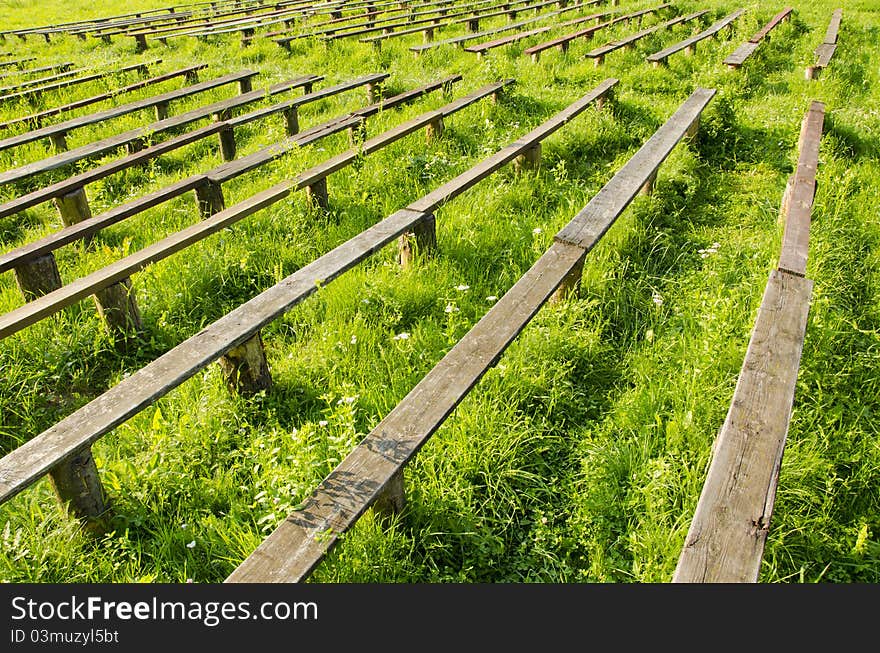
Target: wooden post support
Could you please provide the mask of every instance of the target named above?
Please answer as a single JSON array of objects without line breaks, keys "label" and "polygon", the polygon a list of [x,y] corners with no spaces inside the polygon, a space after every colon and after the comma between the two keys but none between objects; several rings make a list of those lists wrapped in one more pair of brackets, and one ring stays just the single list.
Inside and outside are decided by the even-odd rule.
[{"label": "wooden post support", "polygon": [[259,332],[242,344],[230,350],[218,360],[220,366],[230,390],[246,396],[268,389],[272,383],[271,374],[269,369],[261,336]]},{"label": "wooden post support", "polygon": [[398,240],[398,263],[404,268],[410,267],[419,257],[431,257],[436,251],[437,242],[436,233],[436,220],[434,214],[428,214],[414,226],[412,230],[401,235]]},{"label": "wooden post support", "polygon": [[686,131],[685,134],[685,138],[691,140],[695,138],[699,131],[700,125],[700,118],[698,115],[697,117]]},{"label": "wooden post support", "polygon": [[95,534],[102,534],[108,529],[109,503],[100,481],[97,468],[90,447],[86,446],[66,459],[50,470],[49,476],[57,498],[70,514],[82,520],[86,529]]},{"label": "wooden post support", "polygon": [[807,66],[805,69],[805,80],[813,80],[818,78],[820,73],[820,68],[816,66]]},{"label": "wooden post support", "polygon": [[368,102],[371,104],[378,102],[381,98],[381,94],[379,84],[374,82],[366,84],[367,93],[368,97]]},{"label": "wooden post support", "polygon": [[596,109],[600,111],[613,101],[613,89],[608,89],[605,93],[597,98],[595,102]]},{"label": "wooden post support", "polygon": [[388,518],[402,512],[405,506],[405,498],[403,470],[400,470],[391,477],[373,503],[373,509],[381,518]]},{"label": "wooden post support", "polygon": [[595,67],[599,67],[603,64],[604,60],[604,56],[601,56],[601,55],[594,58],[594,63]]},{"label": "wooden post support", "polygon": [[62,284],[56,261],[52,252],[15,267],[14,274],[19,289],[27,302],[60,288]]},{"label": "wooden post support", "polygon": [[227,162],[235,159],[236,153],[236,144],[233,127],[227,126],[218,131],[218,137],[222,159]]},{"label": "wooden post support", "polygon": [[130,278],[126,278],[102,290],[96,292],[94,296],[97,310],[104,321],[109,333],[124,340],[131,336],[135,336],[143,332],[143,324],[133,291]]},{"label": "wooden post support", "polygon": [[559,303],[571,297],[576,297],[581,282],[584,263],[586,256],[586,251],[573,269],[565,276],[557,289],[551,297],[549,303]]},{"label": "wooden post support", "polygon": [[50,135],[50,140],[56,152],[62,152],[67,150],[68,146],[66,138],[66,132],[59,133]]},{"label": "wooden post support", "polygon": [[208,181],[195,188],[194,192],[199,213],[203,219],[215,214],[225,209],[225,200],[223,194],[221,185],[215,182]]},{"label": "wooden post support", "polygon": [[[134,36],[136,43],[135,51],[139,53],[145,51],[148,47],[145,35],[143,34],[138,34]],[[109,42],[109,37],[105,37],[106,41]]]},{"label": "wooden post support", "polygon": [[423,43],[429,43],[433,41],[434,31],[432,27],[427,27],[423,32]]},{"label": "wooden post support", "polygon": [[534,63],[538,63],[540,59],[540,52],[536,51],[531,54],[531,61]]},{"label": "wooden post support", "polygon": [[326,177],[323,177],[306,187],[306,191],[307,197],[313,206],[323,210],[329,209],[329,201]]},{"label": "wooden post support", "polygon": [[155,108],[155,112],[156,120],[159,121],[167,119],[169,115],[169,109],[170,103],[167,101],[156,103]]},{"label": "wooden post support", "polygon": [[697,43],[692,43],[685,48],[685,51],[686,55],[691,55],[691,56],[695,55],[697,47]]},{"label": "wooden post support", "polygon": [[667,61],[664,59],[653,60],[653,68],[657,69],[666,66]]},{"label": "wooden post support", "polygon": [[791,196],[794,185],[794,176],[790,176],[787,181],[780,205],[780,210],[778,222],[783,225],[785,224],[789,212]]},{"label": "wooden post support", "polygon": [[654,170],[648,178],[645,183],[640,190],[639,193],[641,195],[649,196],[653,194],[654,188],[656,183],[658,172],[657,170]]},{"label": "wooden post support", "polygon": [[243,94],[251,92],[253,90],[252,83],[252,78],[249,77],[239,80],[239,85],[240,93]]},{"label": "wooden post support", "polygon": [[540,142],[530,147],[514,159],[514,170],[519,173],[529,170],[536,170],[540,165],[542,147]]},{"label": "wooden post support", "polygon": [[467,21],[467,28],[469,32],[474,33],[478,32],[479,28],[479,18],[472,18]]},{"label": "wooden post support", "polygon": [[366,138],[366,119],[361,119],[356,124],[349,127],[348,131],[350,147],[354,147],[363,142]]},{"label": "wooden post support", "polygon": [[194,84],[198,83],[199,79],[198,72],[195,70],[190,70],[185,73],[184,76],[185,81],[189,84]]},{"label": "wooden post support", "polygon": [[426,125],[426,142],[430,143],[434,142],[440,138],[444,131],[444,123],[442,117],[440,117]]},{"label": "wooden post support", "polygon": [[[60,215],[62,222],[65,226],[70,226],[92,217],[92,213],[90,209],[84,187],[80,188],[64,195],[57,197],[53,200]],[[91,236],[82,239],[86,245],[90,244],[92,240]]]},{"label": "wooden post support", "polygon": [[146,147],[146,142],[144,138],[136,138],[126,144],[126,150],[128,154],[133,154],[138,152],[142,150]]},{"label": "wooden post support", "polygon": [[285,123],[285,132],[287,136],[293,136],[299,132],[298,111],[296,106],[291,106],[283,111],[283,116]]}]

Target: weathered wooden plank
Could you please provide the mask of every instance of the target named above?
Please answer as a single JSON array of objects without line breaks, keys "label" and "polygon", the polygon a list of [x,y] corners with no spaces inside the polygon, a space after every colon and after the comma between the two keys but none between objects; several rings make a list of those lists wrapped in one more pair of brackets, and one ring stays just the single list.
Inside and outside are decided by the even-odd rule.
[{"label": "weathered wooden plank", "polygon": [[278,113],[290,108],[313,102],[363,86],[380,82],[388,78],[389,73],[375,73],[356,78],[351,80],[317,90],[278,104],[255,110],[239,117],[230,118],[225,121],[229,126],[234,127],[247,123],[272,114]]},{"label": "weathered wooden plank", "polygon": [[184,113],[141,127],[45,158],[39,161],[0,173],[0,185],[12,182],[54,169],[94,156],[100,155],[141,139],[179,127],[207,117],[261,100],[265,98],[312,82],[312,76],[307,76],[274,85],[266,89],[260,89],[241,94],[229,99],[202,106]]},{"label": "weathered wooden plank", "polygon": [[64,105],[43,110],[37,113],[16,118],[0,124],[0,129],[8,128],[21,123],[31,123],[38,126],[43,119],[109,99],[155,84],[170,80],[180,76],[191,77],[195,75],[197,71],[206,68],[208,64],[198,64],[136,82],[110,91],[86,98],[80,99]]},{"label": "weathered wooden plank", "polygon": [[804,340],[813,281],[775,269],[770,276],[727,417],[716,441],[708,473],[672,580],[677,583],[736,582],[757,582],[765,543],[769,530],[785,443],[794,401],[797,378]]},{"label": "weathered wooden plank", "polygon": [[[6,271],[50,252],[64,245],[89,236],[102,229],[194,189],[209,181],[209,176],[215,181],[223,181],[230,177],[224,175],[226,163],[206,173],[192,176],[99,215],[53,233],[37,241],[15,249],[0,256],[0,272]],[[363,118],[413,100],[427,93],[460,80],[461,75],[454,75],[442,80],[399,94],[336,119],[331,120],[303,131],[269,148],[279,148],[289,141],[289,148],[300,147],[355,125]],[[464,101],[476,95],[471,94],[440,109],[445,116],[466,106]],[[260,151],[246,157],[264,163],[275,158],[275,156],[261,157]],[[131,156],[151,155],[166,144],[162,143]],[[484,96],[504,86],[504,81],[485,87]],[[202,129],[213,133],[223,128],[223,123],[214,123]],[[85,182],[89,170],[79,180],[79,185]],[[239,173],[249,170],[256,166],[246,166]],[[58,186],[55,191],[67,190],[66,186]]]},{"label": "weathered wooden plank", "polygon": [[514,340],[553,293],[564,278],[585,255],[579,247],[555,242],[532,267],[328,476],[305,501],[303,507],[290,514],[225,581],[232,583],[255,582],[299,582],[310,573],[342,534],[350,528],[453,411]]},{"label": "weathered wooden plank", "polygon": [[0,79],[4,79],[26,75],[30,75],[57,70],[64,72],[68,71],[74,64],[73,62],[59,62],[61,63],[52,64],[30,69],[22,69],[16,70],[2,74],[0,74]]},{"label": "weathered wooden plank", "polygon": [[758,43],[783,21],[790,18],[793,8],[789,6],[785,8],[776,15],[763,27],[748,40],[753,43]]},{"label": "weathered wooden plank", "polygon": [[746,10],[741,8],[736,10],[730,14],[712,24],[711,26],[695,35],[660,50],[647,56],[646,59],[651,62],[662,62],[671,55],[675,53],[690,47],[699,42],[716,34],[729,25],[743,14]]},{"label": "weathered wooden plank", "polygon": [[818,68],[824,68],[828,66],[837,46],[836,44],[821,44],[815,49],[815,54],[817,58],[815,65]]},{"label": "weathered wooden plank", "polygon": [[812,101],[803,122],[799,142],[799,153],[797,166],[791,181],[790,194],[785,206],[786,210],[784,215],[785,223],[778,269],[802,276],[806,275],[806,271],[811,215],[816,186],[816,175],[818,163],[818,156],[824,122],[824,102]]},{"label": "weathered wooden plank", "polygon": [[684,138],[703,110],[715,95],[715,90],[698,87],[679,108],[569,223],[558,232],[556,240],[575,244],[589,251],[649,180],[679,141]]},{"label": "weathered wooden plank", "polygon": [[175,100],[195,95],[254,76],[258,73],[246,71],[227,75],[163,93],[147,98],[116,106],[97,112],[81,116],[45,127],[0,140],[0,151],[52,136],[56,134],[64,134],[76,129],[106,121],[118,117]]},{"label": "weathered wooden plank", "polygon": [[56,231],[38,240],[0,255],[0,272],[5,272],[53,251],[65,245],[88,237],[106,227],[138,214],[160,204],[193,190],[206,180],[205,175],[193,175],[96,216]]}]

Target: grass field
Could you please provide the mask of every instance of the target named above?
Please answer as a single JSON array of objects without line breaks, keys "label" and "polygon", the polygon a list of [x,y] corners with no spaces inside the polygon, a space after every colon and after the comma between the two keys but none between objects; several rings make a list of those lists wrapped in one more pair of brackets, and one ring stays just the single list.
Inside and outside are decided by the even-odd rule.
[{"label": "grass field", "polygon": [[[459,72],[456,96],[505,77],[517,82],[498,104],[482,101],[449,118],[442,139],[429,143],[414,134],[330,177],[330,213],[315,212],[301,192],[132,277],[148,335],[135,347],[118,347],[88,300],[0,341],[0,450],[6,454],[251,297],[524,134],[610,76],[620,80],[609,112],[590,109],[545,142],[540,170],[518,175],[506,168],[437,211],[439,255],[407,270],[397,267],[391,246],[324,288],[262,331],[275,385],[252,398],[232,395],[214,364],[92,446],[114,513],[112,531],[93,538],[59,508],[47,478],[0,506],[0,580],[12,582],[221,582],[446,353],[547,249],[554,236],[698,86],[716,89],[695,142],[679,144],[661,170],[654,196],[638,197],[588,258],[579,296],[544,308],[406,469],[407,509],[390,525],[367,513],[311,577],[322,582],[669,582],[706,474],[715,437],[726,416],[767,277],[778,261],[782,230],[778,217],[783,190],[796,162],[800,122],[813,99],[826,103],[807,275],[815,284],[799,379],[760,581],[776,583],[880,583],[880,67],[880,11],[872,0],[794,2],[794,18],[778,27],[738,72],[720,62],[783,7],[763,2],[674,1],[676,14],[710,8],[717,17],[746,6],[734,29],[655,70],[643,57],[696,31],[689,23],[651,36],[596,67],[583,51],[636,30],[625,24],[533,63],[521,50],[547,35],[497,49],[484,58],[449,46],[415,57],[407,49],[420,35],[390,40],[379,51],[354,39],[294,42],[290,54],[267,39],[242,49],[236,36],[169,40],[137,55],[133,39],[6,39],[0,51],[100,69],[161,57],[161,72],[205,61],[202,79],[247,68],[260,72],[255,88],[309,73],[326,75],[319,88],[366,73],[389,72],[386,90],[396,93]],[[90,248],[72,244],[56,252],[63,280],[73,280],[199,220],[190,197],[183,197],[99,232]],[[88,186],[94,214],[223,162],[213,138]],[[229,206],[349,146],[343,132],[224,185]],[[0,24],[9,29],[95,16],[93,2],[0,0]],[[4,252],[60,228],[56,209],[49,203],[0,220],[0,246]],[[845,7],[839,45],[829,68],[814,82],[803,78],[834,8]],[[367,104],[362,89],[303,107],[300,122],[307,127]],[[437,93],[367,121],[371,136],[449,101]],[[237,131],[240,156],[285,137],[277,117]],[[141,112],[69,133],[71,147],[138,126],[151,119]],[[130,74],[44,95],[40,105],[53,107],[136,79]],[[1,170],[51,155],[50,143],[37,142],[0,153]],[[63,169],[0,189],[2,201],[72,174]],[[11,272],[0,276],[0,314],[23,304]],[[104,15],[163,5],[167,1],[101,2]],[[174,114],[235,92],[226,87],[171,106]],[[34,106],[0,104],[0,123],[34,110]],[[178,79],[113,101],[120,103],[182,85]],[[621,0],[627,11],[657,5],[643,0]]]}]

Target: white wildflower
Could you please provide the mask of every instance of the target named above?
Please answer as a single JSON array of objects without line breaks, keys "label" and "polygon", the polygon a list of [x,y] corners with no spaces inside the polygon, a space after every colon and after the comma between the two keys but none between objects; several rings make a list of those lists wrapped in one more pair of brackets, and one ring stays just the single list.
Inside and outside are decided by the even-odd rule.
[{"label": "white wildflower", "polygon": [[534,235],[538,235],[542,233],[542,229],[540,227],[536,227],[532,232]]},{"label": "white wildflower", "polygon": [[652,295],[652,301],[658,306],[662,306],[664,300],[660,294],[656,292],[655,291]]},{"label": "white wildflower", "polygon": [[450,314],[454,312],[458,312],[459,310],[457,307],[452,304],[447,304],[447,305],[444,310],[448,314]]},{"label": "white wildflower", "polygon": [[494,302],[497,301],[498,297],[494,295],[491,295],[486,297],[486,301],[490,302]]},{"label": "white wildflower", "polygon": [[456,290],[461,291],[463,292],[468,290],[471,286],[462,284],[457,286],[456,285]]},{"label": "white wildflower", "polygon": [[328,422],[327,420],[320,420],[317,424],[321,427],[327,426]]},{"label": "white wildflower", "polygon": [[196,541],[194,540],[185,545],[188,548],[193,549],[196,545]]},{"label": "white wildflower", "polygon": [[350,342],[352,344],[356,344],[357,342],[357,336],[352,334]]},{"label": "white wildflower", "polygon": [[407,332],[403,332],[393,336],[393,340],[404,340],[409,339],[410,335],[411,334]]}]

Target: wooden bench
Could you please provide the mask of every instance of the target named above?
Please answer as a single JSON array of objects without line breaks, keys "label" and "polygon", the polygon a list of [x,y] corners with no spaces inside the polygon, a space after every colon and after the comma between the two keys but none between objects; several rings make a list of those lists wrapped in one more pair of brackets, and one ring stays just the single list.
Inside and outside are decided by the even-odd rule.
[{"label": "wooden bench", "polygon": [[[73,130],[100,123],[149,108],[155,108],[157,121],[168,117],[169,104],[176,100],[193,96],[233,83],[248,83],[257,73],[250,71],[244,71],[211,79],[140,100],[120,105],[20,134],[0,140],[0,151],[43,139],[51,139],[58,150],[66,150],[66,135]],[[191,68],[187,73],[191,78],[195,71]]]},{"label": "wooden bench", "polygon": [[[284,154],[277,147],[269,147],[242,159],[220,167],[193,180],[201,204],[205,205],[201,210],[203,221],[100,270],[64,286],[57,287],[0,317],[0,340],[58,311],[67,306],[121,281],[148,264],[163,259],[233,223],[252,214],[250,200],[241,203],[247,210],[229,212],[225,210],[220,184]],[[275,202],[298,190],[305,189],[317,204],[327,207],[326,177],[347,166],[356,159],[376,151],[421,128],[430,128],[440,123],[444,117],[456,112],[478,100],[493,94],[510,81],[492,84],[439,110],[429,112],[395,127],[297,175],[295,179],[275,186],[270,193],[259,193],[252,198],[259,208]],[[126,330],[123,325],[110,324],[111,329],[123,334]],[[300,138],[295,141],[300,147],[304,144]]]},{"label": "wooden bench", "polygon": [[[543,26],[512,34],[503,37],[464,47],[465,51],[476,53],[481,58],[490,50],[540,34],[556,29],[585,23],[591,21],[599,22],[604,17],[614,12],[606,11],[565,21],[557,24]],[[581,8],[581,4],[565,8],[568,10],[573,10]]]},{"label": "wooden bench", "polygon": [[[211,178],[216,179],[225,170],[221,166],[205,173],[194,175],[98,215],[67,226],[49,235],[0,255],[0,272],[21,268],[51,254],[57,249],[67,244],[90,237],[102,229],[138,214],[190,191],[194,191],[208,184]],[[261,155],[263,163],[282,155],[294,147],[302,147],[319,139],[347,129],[362,129],[367,118],[380,112],[412,101],[439,89],[448,92],[450,86],[461,79],[461,75],[453,75],[438,81],[389,97],[340,117],[325,122],[298,133],[298,120],[294,125],[288,138],[251,155],[252,161]],[[213,123],[208,126],[177,138],[187,137],[189,142],[225,128],[226,123]],[[151,158],[168,151],[162,143],[132,156],[147,156]],[[67,189],[80,187],[88,180],[80,179],[53,191],[62,193]]]},{"label": "wooden bench", "polygon": [[[0,185],[7,184],[71,164],[84,159],[100,155],[126,146],[132,149],[140,149],[146,139],[165,132],[217,114],[229,113],[234,109],[297,88],[309,85],[315,81],[315,76],[309,75],[270,86],[268,89],[258,89],[239,94],[235,97],[199,107],[186,112],[91,143],[0,173]],[[253,75],[252,71],[242,71],[249,77]]]},{"label": "wooden bench", "polygon": [[21,68],[23,64],[36,60],[36,57],[31,56],[13,60],[0,61],[0,69],[5,68],[12,67]]},{"label": "wooden bench", "polygon": [[665,65],[668,57],[682,50],[686,50],[687,54],[694,54],[696,51],[696,45],[701,41],[716,35],[723,29],[731,26],[733,22],[743,14],[746,10],[741,8],[714,23],[708,28],[699,33],[647,56],[646,60],[653,63],[654,68]]},{"label": "wooden bench", "polygon": [[739,47],[725,59],[723,63],[731,70],[739,69],[743,64],[757,49],[761,41],[775,28],[782,22],[791,19],[793,7],[786,7],[770,20],[765,26]]},{"label": "wooden bench", "polygon": [[595,32],[611,27],[620,22],[637,20],[641,22],[643,16],[671,7],[671,3],[665,3],[658,6],[619,16],[600,24],[552,39],[548,41],[526,48],[523,53],[531,56],[533,62],[537,63],[542,52],[555,47],[563,52],[567,51],[570,42],[580,38],[591,38]]},{"label": "wooden bench", "polygon": [[620,39],[605,44],[585,53],[585,56],[593,59],[596,66],[601,66],[604,61],[605,56],[618,49],[634,47],[635,42],[647,36],[655,33],[661,30],[670,28],[678,24],[701,18],[710,12],[707,8],[687,15],[682,15],[657,25],[652,26]]},{"label": "wooden bench", "polygon": [[838,34],[842,18],[842,9],[836,9],[833,13],[823,41],[815,50],[816,62],[812,65],[805,68],[805,78],[811,80],[818,78],[822,70],[828,66],[837,46]]},{"label": "wooden bench", "polygon": [[[544,305],[575,275],[579,276],[586,255],[649,180],[674,147],[692,128],[715,91],[698,88],[684,104],[556,237],[550,248],[371,432],[346,457],[293,512],[225,580],[229,583],[301,582],[306,579],[335,544],[372,505],[385,511],[399,511],[404,504],[403,469]],[[433,201],[426,201],[423,206],[437,207]]]},{"label": "wooden bench", "polygon": [[[0,89],[0,92],[5,92],[0,98],[0,102],[7,102],[20,100],[25,98],[29,100],[48,92],[105,78],[113,75],[122,74],[127,72],[136,71],[144,75],[148,74],[148,66],[158,62],[142,63],[122,67],[116,70],[109,70],[73,78],[61,79],[52,83],[37,86],[33,85],[41,80],[34,80],[15,87],[23,90],[13,91],[6,89]],[[66,77],[70,74],[80,74],[81,70],[61,74]],[[58,74],[57,78],[62,77]]]},{"label": "wooden bench", "polygon": [[806,278],[807,235],[815,190],[815,177],[824,119],[824,104],[813,101],[802,126],[797,168],[790,186],[790,198],[784,199],[782,215],[786,222],[779,267],[770,274],[727,416],[714,445],[706,479],[672,580],[678,583],[753,583],[758,581],[763,553],[770,526],[786,438],[790,423],[812,292],[813,282]]},{"label": "wooden bench", "polygon": [[[320,286],[328,283],[419,224],[427,215],[405,208],[362,232],[255,297],[131,375],[77,411],[0,459],[0,502],[6,501],[46,474],[53,478],[79,478],[79,487],[63,486],[68,489],[62,499],[74,514],[88,522],[100,520],[106,507],[90,448],[92,443],[215,361],[228,361],[257,339],[263,327],[315,292]],[[173,246],[179,249],[196,236],[195,231],[207,223],[216,231],[286,197],[310,178],[336,167],[343,156],[355,158],[361,155],[357,147],[347,153],[334,157],[316,171],[303,173],[295,180],[279,184],[223,211],[177,235]],[[444,114],[442,110],[405,123],[407,130],[430,124]],[[230,375],[240,380],[250,370],[237,368]],[[509,82],[498,82],[482,90],[492,93],[491,87],[500,88]],[[371,139],[360,146],[375,148],[379,140]],[[402,125],[392,130],[396,139],[403,136]],[[95,471],[88,474],[71,474],[71,469]],[[113,265],[124,268],[132,264],[131,259]],[[149,248],[155,251],[159,243]]]},{"label": "wooden bench", "polygon": [[1,124],[0,129],[6,129],[22,123],[28,123],[34,128],[39,128],[45,118],[61,114],[139,90],[148,86],[161,83],[179,77],[185,77],[187,81],[194,83],[198,82],[198,71],[207,68],[207,64],[199,64],[146,79],[93,96],[76,100],[67,104],[46,109],[37,113],[18,117]]}]

